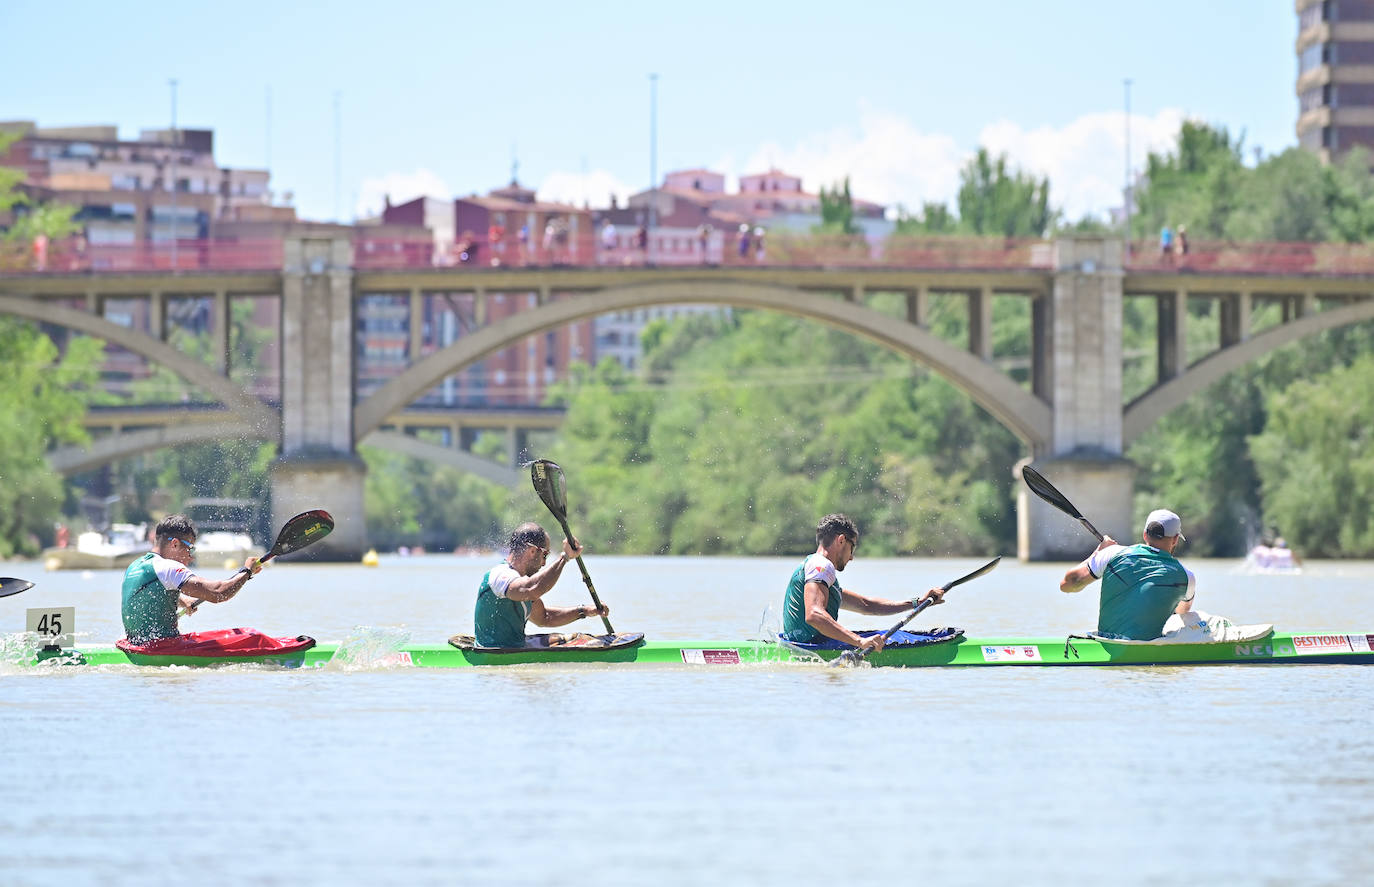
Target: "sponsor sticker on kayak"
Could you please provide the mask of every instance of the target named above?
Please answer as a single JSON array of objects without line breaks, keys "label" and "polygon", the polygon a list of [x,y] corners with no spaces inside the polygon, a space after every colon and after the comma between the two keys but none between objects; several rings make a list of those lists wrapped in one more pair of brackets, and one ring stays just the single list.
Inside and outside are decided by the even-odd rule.
[{"label": "sponsor sticker on kayak", "polygon": [[984,661],[989,662],[1043,662],[1038,646],[1030,645],[983,645],[981,649]]},{"label": "sponsor sticker on kayak", "polygon": [[683,662],[691,664],[718,665],[735,665],[740,664],[740,658],[738,650],[732,649],[681,649],[681,655]]},{"label": "sponsor sticker on kayak", "polygon": [[1294,635],[1292,641],[1295,655],[1316,655],[1355,652],[1371,652],[1369,636],[1365,635]]}]

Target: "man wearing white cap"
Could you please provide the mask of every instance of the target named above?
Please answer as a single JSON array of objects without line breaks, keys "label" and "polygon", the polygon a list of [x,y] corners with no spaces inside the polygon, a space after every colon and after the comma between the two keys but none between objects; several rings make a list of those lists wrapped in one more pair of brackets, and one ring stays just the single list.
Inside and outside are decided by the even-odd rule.
[{"label": "man wearing white cap", "polygon": [[1186,539],[1181,532],[1181,520],[1177,514],[1166,509],[1157,509],[1148,515],[1143,533],[1143,544],[1123,547],[1107,536],[1087,559],[1067,572],[1061,584],[1061,591],[1071,593],[1080,591],[1097,579],[1102,578],[1097,633],[1138,640],[1148,640],[1161,636],[1165,622],[1172,613],[1184,614],[1191,609],[1196,587],[1196,577],[1174,557],[1175,548]]}]

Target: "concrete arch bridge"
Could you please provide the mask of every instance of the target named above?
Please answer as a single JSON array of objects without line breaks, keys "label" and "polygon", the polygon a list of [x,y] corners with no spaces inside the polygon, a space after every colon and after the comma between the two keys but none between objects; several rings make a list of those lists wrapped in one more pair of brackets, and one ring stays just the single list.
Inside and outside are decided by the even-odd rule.
[{"label": "concrete arch bridge", "polygon": [[[1042,260],[1019,267],[582,267],[355,269],[349,240],[323,235],[287,239],[281,269],[0,275],[0,312],[101,338],[177,375],[209,401],[180,408],[93,410],[90,427],[109,430],[88,448],[55,451],[50,459],[63,472],[80,471],[149,449],[233,437],[277,442],[280,456],[273,470],[273,522],[308,507],[327,507],[341,518],[328,553],[349,558],[367,547],[362,498],[364,469],[355,448],[363,442],[451,464],[500,482],[518,483],[513,461],[520,434],[557,427],[558,410],[437,411],[416,403],[444,380],[516,345],[579,352],[583,344],[567,331],[594,317],[656,305],[707,304],[769,310],[820,322],[876,342],[943,375],[1016,435],[1051,477],[1103,531],[1130,539],[1133,468],[1121,455],[1130,443],[1188,397],[1266,353],[1327,329],[1374,318],[1374,279],[1360,273],[1194,271],[1156,267],[1140,270],[1123,265],[1120,241],[1085,237],[1046,244]],[[266,399],[232,378],[228,320],[231,302],[242,295],[269,300],[275,307],[280,399]],[[392,376],[362,389],[355,372],[360,359],[359,304],[380,295],[399,307],[395,349],[405,357]],[[1123,397],[1123,328],[1126,298],[1153,300],[1156,384],[1133,399]],[[1019,509],[1019,554],[1026,559],[1081,558],[1081,532],[1024,492]],[[1028,384],[1002,371],[992,348],[993,302],[1006,296],[1028,300],[1031,332]],[[204,300],[212,314],[210,359],[191,356],[175,344],[170,306],[189,296]],[[438,294],[469,306],[466,328],[441,348],[425,342],[425,305]],[[933,334],[927,324],[932,298],[954,294],[967,314],[968,341],[953,344]],[[1217,307],[1219,334],[1213,350],[1188,360],[1189,300],[1207,300]],[[512,442],[503,466],[463,451],[464,428],[503,428]],[[147,321],[136,326],[110,318],[110,305],[133,305]],[[440,428],[448,447],[406,432]],[[1261,329],[1252,319],[1260,312],[1273,321]]]}]

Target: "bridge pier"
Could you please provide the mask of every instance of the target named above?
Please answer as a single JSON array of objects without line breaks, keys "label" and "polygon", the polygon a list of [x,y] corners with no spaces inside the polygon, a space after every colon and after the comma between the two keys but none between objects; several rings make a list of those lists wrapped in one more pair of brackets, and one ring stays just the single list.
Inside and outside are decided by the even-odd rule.
[{"label": "bridge pier", "polygon": [[[1047,388],[1052,409],[1053,434],[1049,452],[1033,454],[1038,468],[1100,531],[1119,540],[1130,540],[1135,467],[1123,457],[1122,382],[1123,263],[1121,241],[1102,237],[1082,237],[1055,242],[1053,280],[1048,305],[1043,308],[1051,339],[1048,348],[1054,363],[1036,374],[1037,386]],[[1018,485],[1018,557],[1022,560],[1081,560],[1096,544],[1080,526]]]},{"label": "bridge pier", "polygon": [[288,238],[284,243],[282,334],[282,429],[281,456],[272,469],[272,513],[276,527],[300,511],[322,508],[330,512],[336,523],[333,533],[303,556],[319,560],[354,561],[368,549],[364,504],[365,465],[355,452],[353,427],[355,315],[353,294],[352,245],[346,236],[334,237],[327,233]]}]

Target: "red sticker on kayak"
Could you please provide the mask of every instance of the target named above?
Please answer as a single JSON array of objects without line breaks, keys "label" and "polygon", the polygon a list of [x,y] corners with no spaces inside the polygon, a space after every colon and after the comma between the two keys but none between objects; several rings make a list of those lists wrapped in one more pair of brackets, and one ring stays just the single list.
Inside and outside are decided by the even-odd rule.
[{"label": "red sticker on kayak", "polygon": [[695,664],[718,665],[726,664],[731,665],[741,664],[738,650],[732,649],[681,649],[682,660],[686,663]]}]

